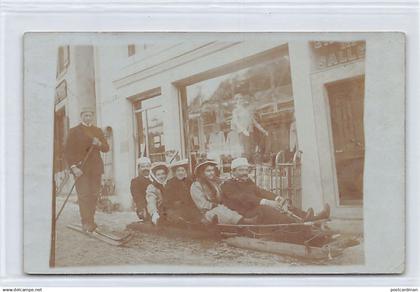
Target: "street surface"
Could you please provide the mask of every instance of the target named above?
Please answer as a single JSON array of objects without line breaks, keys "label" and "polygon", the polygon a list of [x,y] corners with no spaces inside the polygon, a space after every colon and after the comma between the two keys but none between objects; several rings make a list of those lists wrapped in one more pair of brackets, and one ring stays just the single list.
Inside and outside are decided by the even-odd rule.
[{"label": "street surface", "polygon": [[[126,246],[120,247],[112,246],[65,227],[69,224],[79,223],[78,205],[69,201],[58,222],[57,233],[56,266],[61,267],[94,266],[101,265],[163,264],[167,265],[176,264],[220,266],[246,265],[257,266],[276,266],[331,265],[351,265],[363,263],[363,245],[361,245],[346,249],[345,254],[337,258],[320,262],[309,262],[290,257],[242,249],[230,246],[223,242],[207,240],[196,240],[185,238],[167,238],[159,235],[135,233],[134,237]],[[109,214],[97,211],[96,218],[98,225],[105,229],[120,232],[124,230],[126,225],[137,220],[135,212],[116,212]],[[60,206],[63,200],[59,198],[57,202]]]}]

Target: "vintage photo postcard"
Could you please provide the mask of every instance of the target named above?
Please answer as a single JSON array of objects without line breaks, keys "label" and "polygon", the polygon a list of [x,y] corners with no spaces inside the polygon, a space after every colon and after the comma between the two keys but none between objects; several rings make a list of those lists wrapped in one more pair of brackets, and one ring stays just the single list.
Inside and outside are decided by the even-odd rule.
[{"label": "vintage photo postcard", "polygon": [[136,273],[147,274],[243,273],[270,274],[403,273],[405,265],[405,172],[404,155],[405,95],[405,38],[403,33],[374,33],[28,33],[24,37],[24,271],[31,274],[49,274]]}]

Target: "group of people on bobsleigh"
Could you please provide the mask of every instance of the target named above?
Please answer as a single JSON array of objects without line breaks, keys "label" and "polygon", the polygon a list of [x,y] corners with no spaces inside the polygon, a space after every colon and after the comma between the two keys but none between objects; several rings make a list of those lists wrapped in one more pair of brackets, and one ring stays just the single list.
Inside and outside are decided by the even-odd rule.
[{"label": "group of people on bobsleigh", "polygon": [[284,224],[313,221],[330,218],[330,208],[327,203],[321,212],[315,214],[312,208],[305,211],[293,206],[289,200],[276,195],[257,186],[249,176],[250,166],[246,158],[241,157],[233,160],[231,164],[231,177],[223,182],[220,178],[216,162],[208,160],[198,164],[194,170],[194,180],[188,175],[189,163],[187,159],[178,161],[170,165],[163,162],[156,162],[152,164],[149,158],[143,157],[138,159],[138,176],[131,181],[131,193],[136,206],[136,213],[141,221],[149,220],[155,225],[167,222],[174,223],[182,221],[191,223],[214,224]]}]

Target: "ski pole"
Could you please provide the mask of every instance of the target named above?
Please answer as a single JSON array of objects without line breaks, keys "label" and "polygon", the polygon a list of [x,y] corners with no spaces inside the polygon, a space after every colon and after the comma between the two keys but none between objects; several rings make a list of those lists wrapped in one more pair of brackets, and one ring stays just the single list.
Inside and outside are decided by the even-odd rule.
[{"label": "ski pole", "polygon": [[177,150],[172,156],[169,161],[169,164],[173,162],[174,158],[175,159],[179,152]]},{"label": "ski pole", "polygon": [[[72,192],[76,184],[78,177],[76,177],[72,186],[69,192],[66,197],[66,198],[59,211],[55,219],[55,222],[57,222]],[[92,151],[93,147],[94,146],[91,146],[82,161],[80,168],[82,171],[86,162]]]}]

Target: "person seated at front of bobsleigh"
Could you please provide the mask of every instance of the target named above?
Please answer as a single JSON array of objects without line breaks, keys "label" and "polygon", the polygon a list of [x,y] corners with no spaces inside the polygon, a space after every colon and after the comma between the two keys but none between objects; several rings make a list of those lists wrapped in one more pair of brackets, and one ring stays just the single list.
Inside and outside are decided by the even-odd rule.
[{"label": "person seated at front of bobsleigh", "polygon": [[246,158],[241,157],[233,160],[231,164],[232,177],[221,185],[222,195],[222,202],[229,208],[236,211],[246,218],[254,218],[256,224],[283,224],[313,221],[323,219],[328,219],[330,215],[330,208],[328,204],[325,205],[324,210],[315,216],[312,208],[309,208],[306,212],[290,205],[288,200],[260,188],[249,178],[249,164]]},{"label": "person seated at front of bobsleigh", "polygon": [[190,189],[192,182],[191,178],[188,175],[188,170],[189,162],[187,158],[173,163],[170,166],[173,177],[168,180],[165,189],[165,196],[164,201],[168,220],[175,222],[179,221],[198,222],[200,221],[201,215],[194,203],[190,195]]},{"label": "person seated at front of bobsleigh", "polygon": [[245,218],[237,212],[228,208],[221,203],[221,197],[220,180],[217,172],[217,163],[213,161],[206,161],[197,165],[194,172],[196,179],[191,186],[190,193],[195,204],[202,214],[202,223],[207,224],[211,223],[216,224],[218,223],[223,224],[245,224],[249,223],[246,218]]},{"label": "person seated at front of bobsleigh", "polygon": [[130,189],[133,200],[135,204],[136,209],[136,213],[140,221],[144,221],[147,217],[146,204],[146,189],[151,181],[149,175],[151,164],[151,160],[147,157],[142,157],[137,160],[138,176],[131,180]]},{"label": "person seated at front of bobsleigh", "polygon": [[166,213],[164,203],[164,197],[165,187],[167,180],[169,172],[169,168],[167,164],[163,162],[156,162],[151,165],[150,172],[150,177],[151,181],[146,189],[146,193],[147,211],[151,218],[152,223],[156,226],[159,222],[160,218],[166,217]]}]

